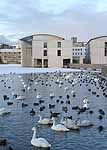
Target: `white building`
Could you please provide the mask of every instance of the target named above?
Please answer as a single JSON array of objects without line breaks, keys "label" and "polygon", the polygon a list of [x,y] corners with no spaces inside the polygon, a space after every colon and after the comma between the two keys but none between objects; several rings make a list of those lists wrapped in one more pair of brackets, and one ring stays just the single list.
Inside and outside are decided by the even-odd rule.
[{"label": "white building", "polygon": [[22,55],[22,66],[42,67],[69,67],[69,66],[72,62],[72,51],[73,45],[74,47],[76,43],[82,47],[83,45],[76,41],[77,39],[78,38],[73,38],[70,40],[66,40],[62,37],[57,36],[53,35],[45,34],[37,34],[30,36],[20,39],[21,43]]},{"label": "white building", "polygon": [[89,40],[86,45],[86,61],[87,63],[96,64],[107,64],[107,36],[99,36],[101,37],[97,37]]}]

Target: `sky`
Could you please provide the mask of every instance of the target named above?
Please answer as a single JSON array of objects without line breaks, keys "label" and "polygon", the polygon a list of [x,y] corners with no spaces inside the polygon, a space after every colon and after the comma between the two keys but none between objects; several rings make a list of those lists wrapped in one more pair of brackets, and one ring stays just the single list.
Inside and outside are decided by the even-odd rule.
[{"label": "sky", "polygon": [[0,0],[0,39],[7,40],[15,41],[25,36],[26,36],[38,33],[46,33],[58,35],[67,38],[65,39],[70,39],[71,37],[76,36],[78,37],[79,41],[87,41],[91,38],[98,36],[107,35],[107,0]]}]

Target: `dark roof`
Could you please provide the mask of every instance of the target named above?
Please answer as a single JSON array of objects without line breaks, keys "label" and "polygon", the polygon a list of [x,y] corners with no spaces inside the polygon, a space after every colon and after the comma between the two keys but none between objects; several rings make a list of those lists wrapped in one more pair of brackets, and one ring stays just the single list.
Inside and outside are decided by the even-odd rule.
[{"label": "dark roof", "polygon": [[28,36],[21,39],[19,39],[23,41],[31,44],[33,37],[34,36],[44,35],[56,37],[62,39],[60,40],[64,40],[64,38],[59,36],[48,34],[33,34],[35,35]]},{"label": "dark roof", "polygon": [[86,44],[86,45],[92,41],[93,40],[95,40],[101,38],[107,37],[107,36],[98,36],[100,37],[96,37],[89,40]]}]

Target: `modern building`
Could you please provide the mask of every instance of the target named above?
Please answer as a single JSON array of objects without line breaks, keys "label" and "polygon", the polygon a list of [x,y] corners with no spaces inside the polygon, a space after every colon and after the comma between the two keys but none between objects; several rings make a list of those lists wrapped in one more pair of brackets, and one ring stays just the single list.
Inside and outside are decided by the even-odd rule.
[{"label": "modern building", "polygon": [[4,63],[9,64],[20,64],[21,62],[21,49],[14,47],[16,46],[12,46],[5,44],[0,44],[0,63],[6,64]]},{"label": "modern building", "polygon": [[69,67],[69,66],[73,61],[73,57],[72,48],[76,46],[76,47],[80,48],[84,46],[83,42],[77,42],[77,38],[71,38],[71,40],[66,40],[62,37],[57,36],[48,34],[36,34],[34,35],[33,35],[20,39],[21,43],[22,55],[22,66],[42,67]]},{"label": "modern building", "polygon": [[99,36],[101,37],[97,37],[89,40],[86,45],[86,59],[85,57],[86,63],[97,64],[107,64],[107,36]]},{"label": "modern building", "polygon": [[72,58],[73,62],[72,63],[84,64],[83,63],[84,60],[86,55],[86,50],[85,43],[83,42],[79,42],[77,41],[77,37],[72,37],[74,38],[71,38],[73,42],[72,49]]}]

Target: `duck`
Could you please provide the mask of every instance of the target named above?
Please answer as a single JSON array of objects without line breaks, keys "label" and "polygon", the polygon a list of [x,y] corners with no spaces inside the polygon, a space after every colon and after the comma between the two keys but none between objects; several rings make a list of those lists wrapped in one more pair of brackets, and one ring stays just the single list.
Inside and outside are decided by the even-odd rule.
[{"label": "duck", "polygon": [[51,115],[50,114],[50,118],[54,117],[58,117],[59,114],[60,116],[60,113],[58,112],[54,112],[50,111]]},{"label": "duck", "polygon": [[55,97],[54,93],[50,93],[50,97],[51,99]]},{"label": "duck", "polygon": [[59,124],[55,125],[55,118],[51,118],[53,119],[53,124],[51,128],[52,130],[57,131],[70,131],[68,128],[61,124]]},{"label": "duck", "polygon": [[50,145],[49,142],[44,138],[36,138],[36,127],[33,127],[32,130],[34,131],[33,136],[31,142],[32,145],[36,147],[43,148],[50,148],[51,147],[51,143]]},{"label": "duck", "polygon": [[35,112],[33,108],[32,109],[30,112],[31,117],[32,116],[35,115]]},{"label": "duck", "polygon": [[40,118],[38,122],[39,124],[46,125],[53,124],[53,120],[49,118],[44,118],[43,120],[41,115],[38,115]]},{"label": "duck", "polygon": [[7,144],[7,140],[5,139],[1,139],[0,137],[0,146],[6,146]]}]

